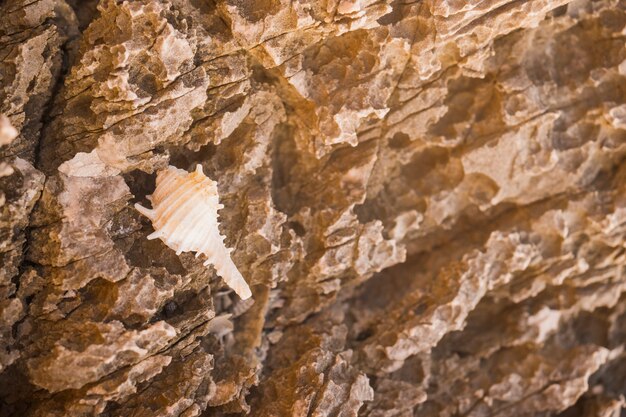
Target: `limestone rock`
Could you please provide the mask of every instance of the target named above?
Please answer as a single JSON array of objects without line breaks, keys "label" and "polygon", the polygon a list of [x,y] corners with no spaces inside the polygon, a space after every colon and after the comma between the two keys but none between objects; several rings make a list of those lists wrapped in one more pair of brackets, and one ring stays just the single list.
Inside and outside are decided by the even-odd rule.
[{"label": "limestone rock", "polygon": [[[357,0],[210,0],[9,0],[0,3],[0,416],[311,416],[320,417],[509,416],[618,417],[626,404],[626,164],[626,3],[621,0],[428,0],[416,2]],[[198,164],[216,182],[220,198],[219,229],[235,265],[251,286],[252,298],[242,301],[190,252],[178,255],[159,240],[147,240],[152,224],[133,209],[154,192],[156,172],[170,165],[189,171]]]}]

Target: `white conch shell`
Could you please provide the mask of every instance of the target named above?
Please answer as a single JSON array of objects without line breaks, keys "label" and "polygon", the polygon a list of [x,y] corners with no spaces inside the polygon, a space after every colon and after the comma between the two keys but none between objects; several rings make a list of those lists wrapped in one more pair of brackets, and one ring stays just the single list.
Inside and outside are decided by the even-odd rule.
[{"label": "white conch shell", "polygon": [[201,253],[208,257],[204,265],[212,264],[225,282],[243,299],[247,299],[252,295],[249,287],[230,257],[231,249],[226,247],[218,228],[218,210],[224,207],[219,202],[217,183],[204,175],[200,164],[198,164],[195,171],[191,173],[171,166],[157,174],[156,188],[152,196],[148,197],[152,203],[154,209],[148,209],[138,204],[134,204],[136,209],[151,220],[155,230],[147,239],[159,238],[179,255],[183,252],[194,251],[197,258]]}]

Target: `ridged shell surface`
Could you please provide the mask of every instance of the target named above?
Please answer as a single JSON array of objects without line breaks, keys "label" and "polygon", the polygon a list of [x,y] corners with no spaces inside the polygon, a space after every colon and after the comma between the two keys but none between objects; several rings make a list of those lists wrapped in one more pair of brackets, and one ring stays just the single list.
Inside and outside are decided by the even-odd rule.
[{"label": "ridged shell surface", "polygon": [[219,202],[217,183],[204,175],[201,166],[197,165],[196,170],[191,173],[171,166],[159,172],[156,181],[156,188],[152,196],[148,197],[152,203],[154,209],[148,209],[138,204],[134,205],[138,211],[150,219],[155,230],[147,239],[159,238],[178,254],[189,251],[196,252],[196,257],[203,253],[207,258],[205,265],[212,264],[221,278],[244,300],[251,296],[250,288],[230,257],[231,249],[226,247],[218,228],[218,210],[224,207]]}]

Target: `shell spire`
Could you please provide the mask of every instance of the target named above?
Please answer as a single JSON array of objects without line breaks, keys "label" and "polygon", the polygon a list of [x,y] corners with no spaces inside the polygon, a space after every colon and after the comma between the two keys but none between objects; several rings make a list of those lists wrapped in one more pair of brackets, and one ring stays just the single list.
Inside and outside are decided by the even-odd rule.
[{"label": "shell spire", "polygon": [[230,257],[232,249],[225,247],[224,238],[220,233],[218,226],[218,210],[224,207],[219,202],[217,183],[204,175],[199,163],[194,172],[188,173],[187,171],[170,166],[157,174],[156,189],[150,198],[153,208],[149,209],[135,203],[135,208],[143,215],[150,219],[155,230],[147,239],[160,239],[178,255],[183,252],[196,252],[196,257],[203,253],[206,257],[205,266],[211,264],[229,287],[230,287],[244,300],[252,296],[250,288]]}]

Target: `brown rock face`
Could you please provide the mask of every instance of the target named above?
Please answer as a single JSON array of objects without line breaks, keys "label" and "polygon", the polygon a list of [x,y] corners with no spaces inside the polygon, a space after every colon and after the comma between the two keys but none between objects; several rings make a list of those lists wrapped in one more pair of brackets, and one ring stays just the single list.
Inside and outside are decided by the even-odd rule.
[{"label": "brown rock face", "polygon": [[[133,416],[453,417],[557,416],[618,417],[626,400],[626,2],[619,0],[425,0],[421,1],[313,0],[0,0],[0,417]],[[137,202],[149,208],[157,172],[170,165],[190,171],[198,164],[217,183],[220,203],[219,228],[235,264],[252,288],[252,299],[242,301],[200,257],[175,253],[160,240],[148,240],[152,224],[132,207]]]}]

